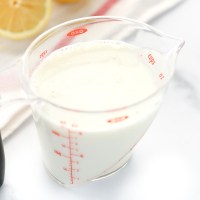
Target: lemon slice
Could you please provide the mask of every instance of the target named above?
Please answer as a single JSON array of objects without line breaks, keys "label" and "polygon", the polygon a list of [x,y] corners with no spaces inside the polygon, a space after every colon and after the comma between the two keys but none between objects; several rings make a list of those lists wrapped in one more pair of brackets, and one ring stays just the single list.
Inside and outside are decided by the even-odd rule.
[{"label": "lemon slice", "polygon": [[30,37],[38,33],[44,27],[48,20],[50,15],[52,5],[52,1],[50,0],[0,0],[0,35],[10,39],[22,39]]}]

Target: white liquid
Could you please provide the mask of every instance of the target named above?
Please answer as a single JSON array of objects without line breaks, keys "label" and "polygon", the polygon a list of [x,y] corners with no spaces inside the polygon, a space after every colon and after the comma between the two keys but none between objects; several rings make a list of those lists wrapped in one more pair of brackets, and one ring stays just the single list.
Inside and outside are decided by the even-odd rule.
[{"label": "white liquid", "polygon": [[116,170],[126,163],[130,157],[130,153],[133,147],[144,134],[151,123],[157,110],[160,99],[160,97],[156,97],[149,100],[142,104],[124,109],[118,109],[128,106],[141,100],[156,91],[156,87],[152,75],[147,67],[141,61],[139,49],[123,43],[116,43],[109,41],[98,41],[94,42],[77,44],[57,51],[50,55],[47,60],[43,62],[33,74],[31,81],[31,85],[33,90],[37,95],[50,101],[58,105],[71,109],[86,111],[101,111],[116,110],[112,112],[91,113],[71,112],[73,111],[59,109],[44,103],[36,104],[34,108],[34,116],[41,140],[44,154],[44,161],[46,166],[49,171],[57,180],[66,185],[76,184],[95,179],[110,173]]}]

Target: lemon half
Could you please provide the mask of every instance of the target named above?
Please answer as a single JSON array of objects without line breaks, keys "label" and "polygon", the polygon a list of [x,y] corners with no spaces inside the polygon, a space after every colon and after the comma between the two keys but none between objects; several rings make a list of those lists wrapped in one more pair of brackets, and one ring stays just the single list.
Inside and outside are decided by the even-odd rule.
[{"label": "lemon half", "polygon": [[10,39],[22,39],[30,37],[38,33],[44,27],[48,20],[51,12],[52,2],[51,0],[0,0],[0,35]]}]

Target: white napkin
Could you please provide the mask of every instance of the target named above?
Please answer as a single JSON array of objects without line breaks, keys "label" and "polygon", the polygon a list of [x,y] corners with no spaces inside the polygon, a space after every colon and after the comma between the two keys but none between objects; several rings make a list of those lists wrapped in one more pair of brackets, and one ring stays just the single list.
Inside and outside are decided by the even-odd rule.
[{"label": "white napkin", "polygon": [[[80,3],[60,5],[55,3],[54,6],[52,16],[48,24],[45,29],[47,29],[55,25],[64,21],[87,16],[104,15],[122,16],[137,19],[141,21],[146,22],[162,14],[179,3],[183,2],[185,0],[80,0]],[[0,127],[2,134],[3,139],[13,132],[16,128],[20,126],[24,120],[28,118],[31,114],[30,108],[27,104],[23,102],[19,102],[11,104],[4,108],[1,107],[1,101],[9,99],[22,95],[22,91],[21,91],[18,77],[20,70],[21,65],[17,64],[19,59],[23,54],[25,50],[30,43],[34,38],[26,40],[20,41],[13,41],[7,40],[0,38],[0,104]]]}]

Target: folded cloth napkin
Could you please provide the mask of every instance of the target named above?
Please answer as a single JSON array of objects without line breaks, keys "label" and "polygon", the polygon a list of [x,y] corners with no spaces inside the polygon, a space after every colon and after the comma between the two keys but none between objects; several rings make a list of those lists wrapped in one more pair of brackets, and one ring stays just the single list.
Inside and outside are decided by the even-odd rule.
[{"label": "folded cloth napkin", "polygon": [[[55,3],[52,16],[52,19],[49,20],[49,24],[45,27],[47,29],[55,25],[63,22],[67,20],[88,16],[107,15],[127,17],[137,19],[141,21],[146,22],[153,19],[153,18],[157,17],[176,5],[184,1],[185,0],[80,0],[80,3],[60,5]],[[31,111],[27,103],[23,102],[18,102],[5,106],[1,106],[1,101],[5,101],[22,95],[22,91],[20,88],[20,83],[18,77],[21,67],[18,61],[23,54],[25,50],[30,43],[34,38],[26,40],[20,41],[11,41],[0,38],[0,128],[2,132],[2,137],[5,138],[21,125],[23,121],[31,115]]]}]

